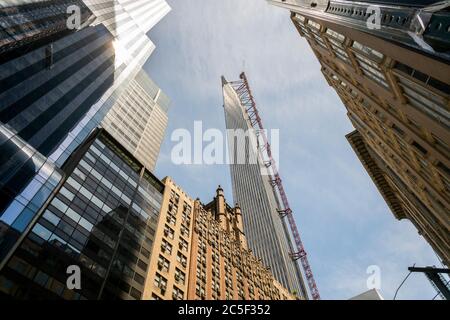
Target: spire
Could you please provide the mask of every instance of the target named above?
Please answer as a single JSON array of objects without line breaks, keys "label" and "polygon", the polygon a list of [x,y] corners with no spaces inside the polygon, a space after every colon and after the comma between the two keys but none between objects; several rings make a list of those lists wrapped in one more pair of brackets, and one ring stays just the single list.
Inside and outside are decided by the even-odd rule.
[{"label": "spire", "polygon": [[222,86],[227,85],[225,84],[229,84],[228,83],[224,76],[221,77],[222,82]]}]

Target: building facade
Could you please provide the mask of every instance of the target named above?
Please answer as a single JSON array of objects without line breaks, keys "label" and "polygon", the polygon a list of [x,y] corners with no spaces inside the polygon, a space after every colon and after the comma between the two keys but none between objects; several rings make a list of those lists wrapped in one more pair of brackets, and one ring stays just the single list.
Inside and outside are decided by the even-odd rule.
[{"label": "building facade", "polygon": [[155,240],[144,293],[144,300],[186,300],[188,291],[191,250],[192,246],[191,240],[193,229],[193,208],[194,200],[173,182],[171,178],[166,177],[163,181],[165,186],[164,193],[158,226],[156,231]]},{"label": "building facade", "polygon": [[[224,109],[230,154],[230,167],[234,201],[240,204],[242,211],[246,213],[243,218],[243,223],[249,247],[254,253],[256,257],[261,258],[264,264],[268,266],[275,277],[282,285],[303,298],[308,297],[301,271],[297,262],[289,255],[293,251],[288,230],[278,211],[280,207],[276,193],[270,182],[270,176],[264,173],[267,169],[257,150],[250,147],[251,141],[257,141],[251,122],[233,86],[223,78]],[[247,140],[234,136],[237,129],[249,134]]]},{"label": "building facade", "polygon": [[102,126],[110,133],[130,152],[150,170],[154,170],[168,122],[168,109],[169,99],[147,75],[144,71],[140,71],[136,77],[130,83],[102,122]]},{"label": "building facade", "polygon": [[[1,134],[0,149],[3,156],[0,165],[0,221],[4,224],[0,236],[0,270],[11,255],[15,242],[4,237],[5,233],[21,236],[32,225],[45,202],[55,195],[56,187],[62,180],[53,168],[61,168],[72,154],[101,122],[131,81],[137,74],[155,47],[145,33],[171,9],[164,0],[152,0],[140,1],[137,9],[135,5],[138,1],[120,1],[98,0],[74,1],[60,0],[45,1],[39,0],[12,0],[1,3],[0,12],[2,19],[1,33],[2,41],[0,63],[0,118]],[[67,29],[68,8],[73,5],[80,7],[80,28]],[[29,224],[20,231],[11,226],[22,216],[26,216]]]},{"label": "building facade", "polygon": [[83,25],[92,23],[95,17],[82,0],[65,0],[43,1],[18,0],[16,1],[2,1],[0,4],[0,18],[2,22],[0,29],[0,61],[4,61],[13,58],[17,57],[17,51],[28,52],[41,46],[58,39],[68,34],[77,31],[68,27],[67,21],[70,16],[68,10],[69,6],[78,6],[80,15],[78,21]]},{"label": "building facade", "polygon": [[214,200],[205,205],[198,200],[193,200],[178,186],[169,178],[164,178],[165,192],[148,276],[144,295],[144,299],[203,300],[235,300],[294,299],[295,297],[276,280],[269,269],[248,249],[245,235],[243,231],[243,225],[241,209],[237,206],[233,208],[226,203],[222,189],[218,187]]},{"label": "building facade", "polygon": [[[333,9],[334,1],[327,1],[322,11],[298,6],[289,6],[292,21],[300,34],[308,42],[321,65],[321,70],[330,86],[334,88],[348,111],[348,115],[356,131],[346,136],[396,217],[400,219],[409,219],[447,265],[450,261],[450,160],[450,111],[450,68],[448,52],[441,50],[448,38],[442,37],[437,23],[448,26],[450,22],[449,12],[441,7],[432,12],[427,28],[420,38],[432,48],[417,47],[417,42],[409,43],[403,38],[394,38],[395,34],[403,32],[415,18],[409,9],[404,11],[406,17],[400,16],[402,6],[389,13],[382,5],[382,31],[353,28],[348,24],[361,12],[348,1],[342,4],[350,7],[342,11]],[[387,41],[388,23],[401,23],[405,17],[409,22],[405,22],[404,27],[392,25],[391,39]],[[422,1],[414,1],[413,10],[423,5]],[[340,20],[335,17],[340,13],[350,16]],[[344,12],[351,9],[353,13]]]},{"label": "building facade", "polygon": [[448,19],[450,15],[447,9],[449,5],[447,1],[423,0],[367,0],[363,1],[343,0],[266,0],[271,4],[285,8],[293,12],[324,20],[378,37],[387,41],[398,43],[411,50],[418,51],[444,59],[450,59],[448,48],[450,44],[447,34]]},{"label": "building facade", "polygon": [[[95,130],[82,146],[71,156],[62,169],[67,178],[59,188],[56,196],[42,209],[43,213],[23,240],[0,273],[0,297],[19,299],[87,299],[91,300],[142,299],[150,258],[165,186],[154,176],[109,134],[103,129]],[[70,266],[78,266],[80,270],[81,287],[73,291],[65,285],[69,276],[67,271]],[[19,222],[18,227],[26,227]]]}]

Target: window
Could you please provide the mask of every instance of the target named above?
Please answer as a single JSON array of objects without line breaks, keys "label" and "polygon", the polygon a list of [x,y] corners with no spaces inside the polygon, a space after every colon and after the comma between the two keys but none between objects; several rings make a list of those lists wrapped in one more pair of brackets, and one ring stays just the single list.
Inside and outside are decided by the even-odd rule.
[{"label": "window", "polygon": [[356,49],[366,55],[373,60],[379,63],[380,62],[383,60],[384,56],[383,54],[375,50],[360,43],[356,41],[354,41],[352,45],[353,48]]},{"label": "window", "polygon": [[75,222],[78,223],[79,219],[80,221],[81,216],[73,210],[70,208],[69,208],[66,213],[66,217],[67,216]]},{"label": "window", "polygon": [[181,229],[181,234],[186,237],[189,237],[189,228],[183,225],[182,224],[180,231]]},{"label": "window", "polygon": [[51,212],[52,211],[46,210],[43,215],[44,218],[51,223],[56,226],[57,226],[60,221],[60,218]]},{"label": "window", "polygon": [[60,195],[61,194],[65,197],[70,201],[74,201],[73,200],[75,196],[74,194],[64,187],[62,187],[60,191]]},{"label": "window", "polygon": [[450,126],[450,113],[447,109],[447,103],[445,98],[434,93],[422,86],[414,82],[399,74],[398,76],[399,84],[403,91],[404,96],[408,99],[409,104],[421,111],[431,116],[446,126]]},{"label": "window", "polygon": [[176,219],[173,215],[168,213],[166,219],[167,223],[174,225],[176,225]]},{"label": "window", "polygon": [[[150,252],[144,248],[142,246],[141,251],[141,253],[147,258],[151,257],[150,256]],[[171,252],[171,245],[170,248],[169,255]]]},{"label": "window", "polygon": [[186,256],[184,256],[179,250],[177,253],[177,261],[184,267],[186,267],[187,263],[187,259]]},{"label": "window", "polygon": [[46,240],[48,240],[50,237],[52,233],[48,230],[39,224],[36,224],[32,231],[33,232],[43,239]]},{"label": "window", "polygon": [[354,54],[359,66],[361,67],[363,73],[371,79],[380,84],[387,89],[388,85],[386,79],[382,70],[377,63],[369,59],[361,54],[355,52]]},{"label": "window", "polygon": [[39,270],[34,279],[34,280],[36,283],[44,287],[49,279],[49,276],[45,273]]},{"label": "window", "polygon": [[333,30],[328,28],[326,31],[326,33],[329,37],[334,39],[338,41],[339,43],[343,43],[345,40],[345,36]]},{"label": "window", "polygon": [[158,270],[161,271],[168,272],[170,267],[170,263],[167,259],[160,255],[158,259]]},{"label": "window", "polygon": [[205,288],[198,282],[196,284],[196,293],[197,297],[203,300],[206,298],[205,292]]},{"label": "window", "polygon": [[165,240],[163,238],[161,246],[161,251],[164,253],[166,253],[170,255],[172,252],[172,245]]},{"label": "window", "polygon": [[173,300],[182,300],[184,296],[184,292],[180,289],[174,286],[173,291],[173,292],[172,296]]},{"label": "window", "polygon": [[186,251],[188,251],[188,242],[182,239],[180,239],[179,246],[180,249]]},{"label": "window", "polygon": [[171,228],[166,224],[165,227],[164,231],[164,235],[170,239],[174,240],[174,233],[175,233],[173,229]]},{"label": "window", "polygon": [[162,300],[162,298],[157,295],[153,293],[151,297],[151,300]]},{"label": "window", "polygon": [[190,214],[192,210],[191,206],[186,203],[184,203],[183,208],[183,212],[187,214],[185,215],[190,215]]},{"label": "window", "polygon": [[139,300],[141,299],[142,293],[138,290],[133,287],[132,286],[130,293],[131,296],[136,299]]},{"label": "window", "polygon": [[398,70],[434,88],[441,91],[446,94],[449,94],[450,90],[450,86],[440,81],[420,72],[406,65],[399,62],[396,62],[394,69]]},{"label": "window", "polygon": [[137,273],[135,273],[134,278],[134,280],[138,283],[142,285],[144,285],[145,282],[145,278],[140,275]]},{"label": "window", "polygon": [[321,26],[320,24],[315,22],[311,20],[308,20],[307,24],[308,26],[309,27],[318,31],[320,30]]},{"label": "window", "polygon": [[87,219],[81,218],[79,222],[79,224],[83,227],[88,231],[91,232],[93,228],[93,224],[86,220]]},{"label": "window", "polygon": [[59,210],[64,213],[68,208],[68,206],[62,202],[62,201],[57,198],[56,198],[50,203]]},{"label": "window", "polygon": [[415,141],[413,141],[412,143],[412,147],[413,145],[417,151],[418,150],[421,154],[425,155],[427,154],[427,150],[418,143]]},{"label": "window", "polygon": [[148,266],[145,262],[139,259],[137,264],[140,269],[144,271],[146,271]]},{"label": "window", "polygon": [[185,284],[185,273],[179,269],[177,268],[176,267],[175,274],[175,281],[180,284]]},{"label": "window", "polygon": [[392,129],[401,137],[403,137],[405,134],[403,130],[397,126],[398,125],[393,124]]},{"label": "window", "polygon": [[162,294],[165,294],[165,292],[167,288],[167,279],[162,276],[158,273],[157,272],[155,278],[154,282],[154,286],[159,288],[160,289]]}]

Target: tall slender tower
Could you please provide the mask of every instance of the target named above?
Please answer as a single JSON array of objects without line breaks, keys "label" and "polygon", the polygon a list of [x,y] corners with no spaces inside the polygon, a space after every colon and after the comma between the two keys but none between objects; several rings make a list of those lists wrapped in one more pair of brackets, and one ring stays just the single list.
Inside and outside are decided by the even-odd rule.
[{"label": "tall slender tower", "polygon": [[280,218],[278,198],[272,185],[263,160],[258,151],[253,148],[254,144],[258,139],[253,128],[251,120],[236,90],[231,83],[222,78],[224,106],[230,161],[230,167],[234,201],[239,204],[245,214],[243,217],[244,231],[247,236],[248,246],[263,263],[269,267],[277,280],[292,292],[296,293],[304,298],[308,298],[308,294],[304,284],[302,273],[297,263],[290,254],[295,251],[290,242],[289,233],[284,221]]},{"label": "tall slender tower", "polygon": [[334,88],[348,111],[348,115],[356,130],[346,137],[396,218],[410,220],[446,264],[450,264],[450,129],[450,49],[449,33],[450,19],[450,2],[429,0],[364,1],[304,0],[271,0],[270,3],[291,10],[291,20],[301,36],[305,38],[321,64],[321,70],[329,85]]}]

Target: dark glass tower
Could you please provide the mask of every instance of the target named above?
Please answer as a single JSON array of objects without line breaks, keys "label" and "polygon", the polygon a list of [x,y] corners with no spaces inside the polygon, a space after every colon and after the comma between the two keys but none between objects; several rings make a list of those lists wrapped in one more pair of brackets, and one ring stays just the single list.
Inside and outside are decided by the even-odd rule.
[{"label": "dark glass tower", "polygon": [[[136,75],[155,47],[145,33],[171,9],[164,0],[144,0],[138,10],[130,1],[66,0],[37,1],[18,0],[0,3],[0,124],[1,130],[0,151],[0,222],[2,226],[0,233],[0,270],[43,211],[43,205],[51,199],[64,178],[60,169],[72,154],[101,122],[128,84]],[[67,8],[76,4],[81,10],[81,29],[67,30]]]},{"label": "dark glass tower", "polygon": [[[62,169],[68,177],[51,202],[45,206],[43,213],[0,274],[0,297],[22,299],[141,299],[143,291],[164,189],[164,185],[103,129],[98,129],[73,153]],[[81,290],[71,290],[67,288],[66,283],[68,277],[67,268],[73,265],[79,266],[81,270]]]},{"label": "dark glass tower", "polygon": [[12,5],[9,1],[0,3],[0,61],[17,57],[18,50],[23,54],[64,36],[77,30],[69,29],[66,22],[70,15],[67,10],[69,6],[77,6],[80,10],[80,25],[87,25],[94,21],[95,17],[82,0],[54,0],[50,1],[32,2],[24,0],[20,1],[15,1],[16,5]]},{"label": "dark glass tower", "polygon": [[[114,81],[114,50],[112,45],[113,37],[102,24],[67,35],[51,44],[51,60],[46,55],[49,47],[41,47],[2,64],[0,74],[0,123],[4,132],[9,132],[9,135],[5,135],[0,146],[2,156],[1,171],[5,174],[0,177],[1,198],[0,221],[6,224],[12,223],[29,209],[28,222],[32,221],[42,203],[35,203],[26,196],[32,197],[40,192],[38,186],[52,177],[40,172],[41,163],[47,163],[47,166],[55,166],[48,158],[51,154],[62,142],[70,131],[85,115],[94,103],[99,100]],[[5,243],[0,242],[0,258],[5,254],[9,246],[4,247]],[[34,161],[27,149],[31,150],[41,158],[41,162]],[[50,196],[51,192],[46,190],[45,195]],[[15,141],[21,141],[20,145]]]}]

